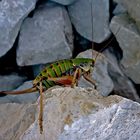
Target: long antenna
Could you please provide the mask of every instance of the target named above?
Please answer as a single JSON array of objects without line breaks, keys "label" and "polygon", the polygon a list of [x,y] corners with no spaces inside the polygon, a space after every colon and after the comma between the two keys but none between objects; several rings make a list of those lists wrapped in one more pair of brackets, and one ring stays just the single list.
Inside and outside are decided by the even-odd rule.
[{"label": "long antenna", "polygon": [[[94,43],[93,38],[94,40],[93,27],[93,5],[92,0],[91,1],[91,22],[92,26],[91,24],[92,32],[91,30],[92,34],[91,32],[92,40],[92,58],[93,60],[94,52],[93,54],[94,47]],[[98,52],[94,60],[95,63],[96,61],[96,60],[100,53],[101,52],[112,42],[115,37],[116,36],[113,36],[107,44],[99,51]],[[115,34],[114,35],[117,35],[120,30],[120,26],[119,28]]]},{"label": "long antenna", "polygon": [[93,38],[94,40],[93,33],[93,11],[92,0],[91,1],[91,26],[92,30],[91,33],[92,45],[92,60],[93,58],[94,53],[93,55],[94,46],[94,43]]}]

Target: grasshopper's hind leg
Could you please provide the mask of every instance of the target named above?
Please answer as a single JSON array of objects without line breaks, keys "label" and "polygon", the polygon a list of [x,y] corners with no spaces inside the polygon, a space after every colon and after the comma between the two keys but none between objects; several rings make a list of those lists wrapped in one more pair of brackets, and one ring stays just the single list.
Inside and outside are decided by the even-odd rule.
[{"label": "grasshopper's hind leg", "polygon": [[40,82],[39,90],[40,92],[40,104],[39,117],[39,124],[40,130],[40,134],[42,134],[43,130],[43,93],[42,82]]}]

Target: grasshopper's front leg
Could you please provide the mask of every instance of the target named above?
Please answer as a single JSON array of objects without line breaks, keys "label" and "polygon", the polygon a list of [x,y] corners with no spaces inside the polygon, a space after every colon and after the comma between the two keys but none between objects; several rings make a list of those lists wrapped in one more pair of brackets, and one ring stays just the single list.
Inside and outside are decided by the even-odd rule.
[{"label": "grasshopper's front leg", "polygon": [[83,77],[92,84],[94,85],[95,89],[97,89],[96,85],[96,81],[92,79],[91,80],[91,75],[86,73],[82,75],[84,76]]}]

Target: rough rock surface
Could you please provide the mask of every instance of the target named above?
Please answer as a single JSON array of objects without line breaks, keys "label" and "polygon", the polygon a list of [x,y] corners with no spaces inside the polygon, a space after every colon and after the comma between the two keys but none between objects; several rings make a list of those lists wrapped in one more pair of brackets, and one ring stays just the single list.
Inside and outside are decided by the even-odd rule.
[{"label": "rough rock surface", "polygon": [[123,57],[121,61],[121,63],[123,67],[123,69],[126,75],[134,81],[135,83],[140,84],[140,76],[139,78],[140,72],[140,48],[139,50],[140,42],[140,34],[136,26],[129,18],[127,14],[123,14],[121,15],[115,16],[112,20],[110,26],[112,31],[115,35],[117,40],[118,41],[120,46],[123,51]]},{"label": "rough rock surface", "polygon": [[9,103],[5,104],[0,104],[0,140],[19,140],[19,136],[33,123],[35,119],[36,105],[22,104],[12,103]]},{"label": "rough rock surface", "polygon": [[63,5],[68,5],[72,4],[77,0],[49,0]]},{"label": "rough rock surface", "polygon": [[133,1],[135,0],[120,0],[119,3],[121,3],[127,10],[129,14],[136,22],[140,30],[140,1],[138,0]]},{"label": "rough rock surface", "polygon": [[55,140],[59,137],[66,127],[71,126],[73,126],[73,123],[80,118],[85,117],[87,117],[89,114],[97,112],[99,109],[107,107],[120,101],[123,98],[117,96],[103,97],[99,95],[97,95],[97,91],[92,89],[75,88],[75,89],[70,88],[66,87],[68,88],[61,88],[53,89],[49,91],[46,92],[46,99],[44,107],[44,123],[43,121],[44,127],[44,132],[41,136],[39,133],[38,120],[38,118],[21,137],[20,140],[29,140],[33,139],[36,140],[40,139],[44,140]]},{"label": "rough rock surface", "polygon": [[113,14],[116,15],[122,14],[127,12],[127,10],[124,6],[119,3],[118,5],[117,3],[117,5],[113,11]]},{"label": "rough rock surface", "polygon": [[[8,95],[0,98],[0,104],[7,103],[21,103],[19,104],[24,103],[34,103],[37,99],[39,95],[39,94],[38,90],[37,92],[35,92],[28,94],[13,95]],[[18,88],[16,89],[17,91],[22,90],[29,88],[30,88],[34,85],[32,85],[32,81],[27,81],[29,82],[26,82]]]},{"label": "rough rock surface", "polygon": [[43,120],[44,127],[44,131],[42,135],[39,134],[38,119],[26,130],[20,138],[20,140],[33,140],[31,139],[38,140],[54,140],[58,139],[63,140],[77,140],[86,139],[90,140],[92,139],[101,140],[128,139],[139,139],[140,135],[140,105],[137,103],[118,96],[103,97],[99,95],[96,90],[90,89],[76,88],[74,89],[66,87],[68,88],[59,88],[50,90],[46,92],[46,99],[44,107],[44,122]]},{"label": "rough rock surface", "polygon": [[73,123],[71,126],[67,126],[62,134],[59,138],[59,140],[70,140],[68,139],[75,140],[79,140],[83,139],[88,140],[115,140],[113,139],[120,140],[138,140],[140,136],[140,128],[139,130],[140,124],[140,105],[137,103],[133,102],[129,100],[123,99],[122,101],[117,104],[112,105],[112,106],[102,110],[100,110],[96,113],[94,113],[86,117],[81,118]]},{"label": "rough rock surface", "polygon": [[[93,79],[96,81],[96,85],[97,89],[101,95],[106,96],[110,94],[114,87],[113,82],[108,73],[108,62],[104,55],[100,54],[99,54],[96,60],[91,77]],[[90,50],[92,49],[88,50],[79,54],[77,57],[92,58],[92,50]],[[79,86],[82,87],[93,87],[93,85],[91,84],[83,78],[81,78],[79,82]],[[97,56],[98,52],[95,52],[94,50],[93,55],[94,53],[94,59]]]},{"label": "rough rock surface", "polygon": [[33,16],[33,18],[29,18],[25,20],[22,26],[19,39],[19,46],[17,50],[17,61],[18,65],[22,66],[29,65],[44,63],[55,61],[60,59],[69,58],[72,56],[73,42],[73,38],[71,25],[66,9],[62,6],[51,3],[48,3],[43,5],[38,8]]},{"label": "rough rock surface", "polygon": [[115,54],[112,48],[109,49],[104,51],[103,53],[106,57],[108,61],[108,72],[114,84],[114,87],[113,92],[118,95],[120,95],[129,99],[131,99],[137,101],[139,100],[139,97],[134,86],[130,80],[128,78],[122,71],[120,65],[118,60],[117,62],[117,59],[114,54]]},{"label": "rough rock surface", "polygon": [[19,0],[3,0],[1,1],[0,2],[0,56],[2,56],[8,52],[6,51],[9,51],[13,45],[18,33],[22,22],[27,15],[34,9],[36,2],[36,0]]},{"label": "rough rock surface", "polygon": [[12,90],[16,88],[22,84],[23,84],[23,83],[26,79],[27,78],[23,76],[19,76],[17,73],[13,73],[9,75],[0,75],[0,91],[8,90]]},{"label": "rough rock surface", "polygon": [[[92,18],[90,17],[93,17],[93,34],[93,39],[96,43],[100,43],[109,37],[110,33],[108,25],[109,25],[109,0],[89,0],[77,0],[76,2],[69,6],[68,7],[69,14],[71,19],[71,21],[76,29],[78,33],[79,33],[86,38],[90,40],[92,40]],[[92,10],[91,9],[91,1],[92,3]],[[92,16],[91,14],[91,10],[92,12]]]}]

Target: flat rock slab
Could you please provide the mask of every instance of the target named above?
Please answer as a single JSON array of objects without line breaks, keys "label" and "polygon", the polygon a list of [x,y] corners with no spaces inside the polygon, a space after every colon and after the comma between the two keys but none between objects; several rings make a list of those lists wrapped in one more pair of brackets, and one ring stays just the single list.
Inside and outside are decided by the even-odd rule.
[{"label": "flat rock slab", "polygon": [[134,81],[135,83],[140,84],[140,60],[140,48],[139,50],[140,42],[140,34],[138,29],[134,22],[131,20],[127,14],[122,14],[114,17],[113,18],[110,25],[112,31],[115,35],[118,42],[120,46],[123,51],[123,57],[121,61],[121,63],[123,67],[123,69],[126,75]]},{"label": "flat rock slab", "polygon": [[35,7],[36,1],[38,0],[7,0],[3,0],[1,1],[0,2],[0,56],[2,56],[8,52],[12,47],[18,34],[21,24],[24,19]]},{"label": "flat rock slab", "polygon": [[[68,6],[68,10],[71,20],[71,21],[79,34],[80,34],[87,39],[91,41],[93,41],[97,43],[100,43],[107,39],[110,35],[109,26],[109,0],[78,0],[72,4]],[[93,32],[92,29],[92,22],[93,24]],[[92,31],[93,33],[93,39],[92,36]]]},{"label": "flat rock slab", "polygon": [[[124,99],[121,97],[117,96],[113,96],[105,97],[98,95],[97,91],[91,88],[87,89],[81,88],[78,87],[73,89],[71,88],[65,87],[67,88],[56,88],[46,92],[46,100],[44,103],[44,119],[43,123],[44,127],[44,131],[42,135],[40,135],[38,124],[38,118],[20,138],[20,140],[47,140],[68,139],[72,140],[74,139],[76,135],[79,139],[83,138],[83,134],[87,139],[88,135],[90,139],[92,137],[96,134],[95,132],[99,129],[101,132],[103,126],[105,125],[109,127],[110,123],[110,121],[113,123],[114,116],[116,115],[116,111],[123,103],[125,108],[125,102],[127,103],[126,106],[126,110],[132,106],[134,108],[138,109],[136,103],[130,102],[130,106],[128,103],[128,100]],[[120,118],[117,123],[125,123]],[[88,132],[93,126],[93,132],[90,131],[90,135]],[[91,118],[89,125],[85,125],[89,123],[85,122],[90,119]],[[78,125],[74,125],[78,123],[82,122],[83,123]],[[83,126],[87,128],[82,128],[81,125],[83,124]],[[72,132],[76,132],[78,133],[72,134]],[[68,132],[68,137],[65,135]],[[138,112],[140,111],[136,110],[134,111]],[[91,117],[94,115],[96,117]],[[114,132],[116,128],[114,127]],[[96,120],[98,123],[96,124]],[[97,125],[93,125],[94,123]],[[70,130],[70,134],[68,131]],[[102,117],[104,116],[105,118]]]},{"label": "flat rock slab", "polygon": [[62,6],[52,3],[46,3],[38,8],[32,18],[27,18],[22,25],[19,40],[19,45],[17,51],[17,62],[19,66],[33,65],[36,64],[43,64],[54,61],[66,58],[70,58],[72,56],[73,44],[73,40],[72,29],[70,21],[66,10],[64,6]]}]

